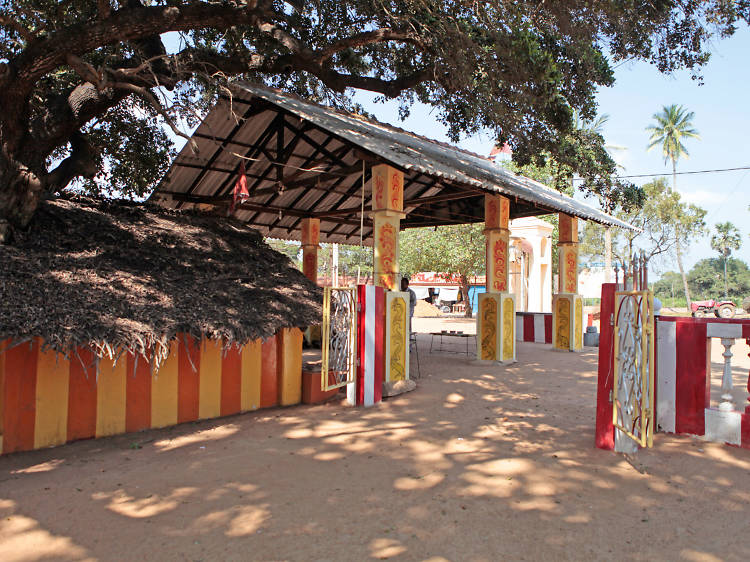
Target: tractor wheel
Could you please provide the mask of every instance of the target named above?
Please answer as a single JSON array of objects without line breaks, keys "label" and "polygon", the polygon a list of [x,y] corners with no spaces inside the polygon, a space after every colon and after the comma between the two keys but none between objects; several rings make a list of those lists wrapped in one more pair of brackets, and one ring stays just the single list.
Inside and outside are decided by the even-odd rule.
[{"label": "tractor wheel", "polygon": [[729,319],[735,317],[735,307],[728,304],[724,304],[719,307],[717,311],[717,317]]},{"label": "tractor wheel", "polygon": [[706,314],[704,310],[702,309],[697,309],[693,314],[694,317],[699,318],[705,318],[706,316]]}]

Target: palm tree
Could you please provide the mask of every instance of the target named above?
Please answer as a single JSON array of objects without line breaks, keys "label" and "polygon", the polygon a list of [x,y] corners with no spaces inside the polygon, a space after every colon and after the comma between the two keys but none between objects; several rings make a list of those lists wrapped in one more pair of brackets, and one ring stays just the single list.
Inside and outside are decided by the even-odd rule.
[{"label": "palm tree", "polygon": [[[700,139],[699,133],[693,128],[692,122],[695,112],[687,111],[683,106],[674,104],[669,106],[664,106],[661,112],[652,115],[656,123],[647,127],[646,131],[651,134],[648,150],[661,145],[665,164],[670,160],[672,164],[673,189],[676,193],[676,171],[677,161],[683,156],[687,158],[689,154],[682,141],[688,138]],[[682,260],[682,238],[685,234],[676,229],[676,242],[675,246],[678,266],[683,282],[688,310],[691,304],[689,290]]]},{"label": "palm tree", "polygon": [[741,236],[739,230],[730,222],[716,223],[716,234],[712,235],[710,243],[713,250],[717,251],[724,261],[724,277],[725,293],[724,298],[728,300],[727,261],[733,250],[738,250],[741,245]]}]

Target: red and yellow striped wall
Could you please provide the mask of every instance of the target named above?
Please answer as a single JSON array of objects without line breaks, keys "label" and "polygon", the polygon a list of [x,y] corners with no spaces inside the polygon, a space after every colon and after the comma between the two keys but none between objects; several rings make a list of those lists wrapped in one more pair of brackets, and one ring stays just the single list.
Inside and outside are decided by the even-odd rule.
[{"label": "red and yellow striped wall", "polygon": [[80,348],[69,359],[50,351],[42,351],[38,340],[17,345],[10,341],[0,342],[0,450],[4,453],[48,447],[76,440],[168,426],[184,422],[218,417],[280,405],[292,405],[301,402],[302,382],[302,331],[293,328],[281,330],[275,337],[224,350],[222,342],[214,340],[195,341],[188,336],[178,338],[172,345],[171,353],[157,372],[152,373],[151,366],[142,356],[124,355],[116,363],[106,358],[98,361],[98,376],[94,354],[89,349]]}]

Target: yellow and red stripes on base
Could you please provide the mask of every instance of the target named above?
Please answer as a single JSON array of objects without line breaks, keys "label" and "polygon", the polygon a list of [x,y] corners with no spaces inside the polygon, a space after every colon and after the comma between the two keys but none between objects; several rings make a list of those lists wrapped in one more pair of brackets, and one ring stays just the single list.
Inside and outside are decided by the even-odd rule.
[{"label": "yellow and red stripes on base", "polygon": [[157,373],[151,373],[151,364],[142,357],[128,354],[116,363],[108,359],[99,360],[98,371],[94,354],[82,347],[68,359],[49,351],[41,351],[39,340],[16,345],[0,341],[0,450],[4,453],[52,446],[79,439],[105,436],[172,425],[183,422],[229,415],[278,404],[291,405],[301,401],[301,360],[302,334],[299,329],[285,329],[264,342],[255,341],[241,348],[233,347],[225,351],[218,341],[196,342],[186,335],[173,342],[171,352]]}]

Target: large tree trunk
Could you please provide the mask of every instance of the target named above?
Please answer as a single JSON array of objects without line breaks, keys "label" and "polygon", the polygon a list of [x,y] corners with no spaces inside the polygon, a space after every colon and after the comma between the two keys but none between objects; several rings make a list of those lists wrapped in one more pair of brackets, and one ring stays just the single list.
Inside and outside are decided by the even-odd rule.
[{"label": "large tree trunk", "polygon": [[43,184],[39,177],[27,167],[8,156],[7,152],[3,147],[0,151],[0,244],[7,242],[11,227],[22,228],[27,226],[37,208],[43,193]]},{"label": "large tree trunk", "polygon": [[460,276],[461,288],[462,294],[464,295],[464,299],[465,309],[464,313],[466,318],[471,318],[473,313],[471,303],[469,296],[469,280],[468,276],[462,275]]}]

